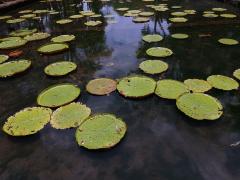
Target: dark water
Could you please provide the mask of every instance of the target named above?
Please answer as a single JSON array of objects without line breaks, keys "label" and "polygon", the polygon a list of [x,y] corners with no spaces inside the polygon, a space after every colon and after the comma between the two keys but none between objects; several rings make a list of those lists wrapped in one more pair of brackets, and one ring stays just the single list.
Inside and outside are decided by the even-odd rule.
[{"label": "dark water", "polygon": [[[134,24],[131,19],[118,14],[114,9],[127,6],[133,9],[144,9],[144,3],[136,0],[131,3],[122,4],[116,1],[109,3],[94,2],[90,5],[85,4],[83,9],[92,9],[97,13],[104,15],[113,14],[118,23],[109,25],[103,18],[104,24],[101,28],[85,28],[82,19],[66,25],[57,25],[54,21],[77,13],[82,8],[70,7],[69,4],[74,3],[78,5],[78,1],[66,1],[51,4],[55,10],[61,11],[60,15],[43,15],[41,21],[32,21],[21,24],[21,27],[36,27],[41,31],[49,32],[53,36],[63,34],[74,34],[77,38],[71,45],[70,51],[55,56],[41,56],[35,51],[39,46],[48,42],[49,40],[29,43],[24,48],[24,57],[32,60],[33,67],[26,73],[16,77],[0,81],[0,125],[2,126],[7,117],[26,107],[36,105],[36,98],[39,92],[50,85],[58,83],[69,82],[76,84],[82,89],[82,93],[78,100],[88,105],[94,113],[102,112],[113,113],[124,119],[128,126],[128,133],[122,142],[114,148],[106,151],[88,151],[77,146],[74,136],[75,130],[53,130],[49,125],[36,135],[22,138],[10,137],[0,131],[0,179],[22,179],[26,180],[51,179],[74,179],[89,180],[96,179],[103,180],[124,179],[139,180],[143,179],[172,180],[240,180],[240,146],[232,147],[230,145],[240,140],[240,91],[228,92],[212,90],[208,93],[220,99],[224,107],[224,114],[217,122],[196,122],[190,119],[177,110],[174,101],[169,101],[153,96],[140,100],[125,99],[116,92],[104,97],[98,97],[90,95],[85,92],[85,85],[89,80],[100,77],[120,78],[132,74],[143,74],[138,68],[139,63],[150,58],[145,55],[145,50],[152,46],[161,46],[173,49],[174,55],[164,60],[169,63],[169,70],[160,76],[153,76],[154,79],[167,78],[182,80],[189,78],[201,78],[205,79],[212,74],[220,74],[231,76],[233,71],[240,67],[239,59],[240,55],[239,46],[233,47],[220,46],[216,40],[222,37],[234,38],[240,41],[240,34],[239,17],[235,20],[213,19],[202,18],[200,13],[213,7],[224,7],[239,15],[237,9],[225,4],[210,0],[195,1],[195,0],[169,1],[169,5],[183,5],[187,10],[192,8],[200,12],[194,16],[189,15],[189,22],[182,25],[171,25],[168,20],[169,12],[155,15],[148,24]],[[78,64],[78,70],[65,77],[59,78],[51,78],[46,76],[43,71],[44,67],[49,64],[61,60],[71,60]],[[142,34],[159,33],[165,37],[164,41],[151,45],[147,45],[141,41]],[[50,9],[50,5],[37,2],[7,13],[13,15],[24,9]],[[1,21],[0,32],[2,37],[12,31],[20,26],[8,26]],[[171,39],[169,35],[176,32],[187,33],[191,36],[188,40],[179,40]],[[211,37],[200,38],[198,34],[211,34]]]}]

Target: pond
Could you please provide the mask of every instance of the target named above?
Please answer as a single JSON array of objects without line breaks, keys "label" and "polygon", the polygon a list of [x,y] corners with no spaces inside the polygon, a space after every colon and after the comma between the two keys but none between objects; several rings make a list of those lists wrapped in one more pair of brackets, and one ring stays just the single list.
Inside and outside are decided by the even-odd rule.
[{"label": "pond", "polygon": [[[219,38],[229,38],[240,40],[239,36],[240,30],[239,10],[233,6],[216,1],[204,0],[200,1],[190,0],[174,0],[151,2],[145,2],[138,0],[127,1],[115,0],[108,2],[93,1],[80,3],[76,0],[65,0],[53,2],[33,2],[0,15],[10,15],[16,18],[19,11],[30,9],[34,10],[45,9],[58,11],[59,14],[44,13],[39,15],[41,19],[28,19],[27,21],[15,24],[7,24],[4,19],[0,21],[0,38],[6,37],[13,31],[23,28],[37,28],[39,32],[48,32],[52,37],[39,41],[29,42],[18,49],[23,51],[23,55],[19,59],[28,59],[32,61],[31,67],[25,72],[13,77],[0,79],[0,111],[1,119],[0,124],[2,128],[7,118],[26,107],[37,106],[37,98],[40,92],[49,86],[61,83],[72,83],[81,88],[81,94],[75,102],[81,102],[91,108],[92,114],[101,113],[111,113],[122,119],[127,125],[127,133],[121,142],[111,149],[96,151],[88,150],[78,145],[75,139],[75,128],[63,130],[54,129],[49,124],[37,134],[23,137],[12,137],[0,130],[0,179],[32,179],[90,179],[130,179],[193,180],[235,180],[240,178],[240,146],[232,146],[240,140],[240,90],[226,91],[211,89],[208,94],[218,99],[223,104],[223,115],[216,121],[196,121],[186,116],[176,108],[176,100],[167,100],[154,95],[139,99],[125,98],[116,91],[106,96],[97,96],[89,94],[85,87],[90,80],[104,77],[114,79],[118,79],[135,74],[148,76],[156,80],[163,79],[172,79],[182,81],[191,78],[206,79],[210,75],[219,74],[231,77],[234,70],[240,68],[239,58],[240,56],[239,45],[233,46],[225,46],[218,43]],[[117,8],[127,7],[131,10],[152,11],[145,5],[164,3],[168,4],[169,11],[156,13],[150,17],[150,21],[145,23],[134,23],[131,17],[122,16],[126,12],[118,12]],[[63,34],[75,34],[75,40],[69,43],[69,50],[53,55],[42,55],[36,50],[41,46],[50,42],[51,38]],[[44,72],[44,68],[51,63],[64,60],[77,63],[77,69],[66,76],[60,77],[49,77]],[[103,22],[100,26],[88,27],[83,23],[89,18],[74,19],[72,23],[61,25],[56,23],[57,20],[64,19],[83,11],[91,10],[102,16],[97,19]],[[146,59],[160,59],[169,64],[168,70],[160,75],[148,75],[139,69],[139,64]],[[213,8],[226,8],[228,13],[237,14],[238,18],[206,18],[202,16],[203,12]],[[156,46],[166,47],[173,51],[173,55],[165,58],[151,58],[146,53],[147,49]],[[180,11],[191,9],[196,10],[196,15],[187,15],[188,21],[184,23],[171,23],[169,19],[171,12]],[[159,34],[163,37],[162,41],[154,43],[145,43],[141,37],[147,34]],[[182,33],[190,35],[188,39],[181,40],[170,37],[175,33]],[[7,54],[13,50],[0,50],[0,54]],[[182,9],[175,9],[171,6],[182,6]]]}]

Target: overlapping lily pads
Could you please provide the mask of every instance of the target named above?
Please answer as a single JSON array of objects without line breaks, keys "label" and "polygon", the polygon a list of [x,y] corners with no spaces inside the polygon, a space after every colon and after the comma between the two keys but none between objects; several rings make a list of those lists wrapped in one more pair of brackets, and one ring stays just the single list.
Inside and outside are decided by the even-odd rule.
[{"label": "overlapping lily pads", "polygon": [[103,149],[110,148],[114,146],[120,142],[120,141],[124,136],[126,132],[127,128],[126,124],[120,119],[115,116],[111,114],[99,114],[101,115],[96,115],[85,120],[79,127],[76,132],[76,139],[79,146],[85,147],[85,148],[94,150],[95,149]]},{"label": "overlapping lily pads", "polygon": [[163,72],[167,70],[168,68],[168,64],[160,60],[145,60],[147,61],[142,61],[144,62],[140,63],[139,68],[145,72],[145,73],[152,74],[158,74]]},{"label": "overlapping lily pads", "polygon": [[221,75],[212,75],[208,77],[207,80],[214,88],[223,90],[227,90],[227,91],[231,90],[238,89],[239,85],[237,81],[229,77]]},{"label": "overlapping lily pads", "polygon": [[154,42],[158,42],[164,39],[163,38],[161,35],[157,34],[149,34],[142,37],[142,39],[146,42],[150,43]]},{"label": "overlapping lily pads", "polygon": [[150,48],[146,51],[147,55],[155,57],[167,57],[172,55],[173,54],[172,50],[164,47],[152,47],[154,48]]},{"label": "overlapping lily pads", "polygon": [[207,81],[199,79],[188,79],[184,81],[184,83],[188,88],[190,90],[193,92],[197,92],[201,93],[209,91],[212,87]]},{"label": "overlapping lily pads", "polygon": [[100,79],[96,79],[92,80],[87,84],[86,89],[89,93],[96,95],[105,95],[109,94],[114,91],[116,90],[117,83],[115,82],[117,81],[107,78],[98,78]]},{"label": "overlapping lily pads", "polygon": [[77,65],[75,63],[68,61],[61,61],[59,62],[53,63],[45,67],[44,71],[47,75],[52,76],[61,76],[66,75],[73,71],[77,68]]},{"label": "overlapping lily pads", "polygon": [[40,53],[45,54],[53,54],[65,51],[65,50],[69,49],[69,46],[67,44],[63,43],[52,43],[44,45],[37,49],[39,50],[36,50]]},{"label": "overlapping lily pads", "polygon": [[55,37],[51,39],[52,42],[59,43],[69,42],[75,40],[75,36],[73,35],[61,35],[56,37]]}]

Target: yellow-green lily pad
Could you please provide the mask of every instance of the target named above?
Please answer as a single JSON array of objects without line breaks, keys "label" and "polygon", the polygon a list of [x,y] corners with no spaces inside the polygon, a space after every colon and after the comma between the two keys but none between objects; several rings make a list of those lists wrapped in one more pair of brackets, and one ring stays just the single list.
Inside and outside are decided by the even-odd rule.
[{"label": "yellow-green lily pad", "polygon": [[229,77],[221,75],[212,75],[208,77],[207,80],[212,87],[214,87],[214,88],[228,91],[231,90],[238,89],[239,85],[237,81]]},{"label": "yellow-green lily pad", "polygon": [[0,43],[0,49],[13,49],[18,48],[25,45],[27,42],[26,40],[22,39],[18,40],[16,40],[4,41]]},{"label": "yellow-green lily pad", "polygon": [[51,39],[52,42],[59,43],[69,42],[75,40],[75,36],[73,35],[61,35],[56,37],[55,37]]},{"label": "yellow-green lily pad", "polygon": [[0,64],[8,60],[9,58],[9,56],[7,55],[0,55]]},{"label": "yellow-green lily pad", "polygon": [[25,28],[27,29],[22,29],[14,31],[10,33],[10,36],[18,37],[22,37],[33,34],[33,33],[37,32],[37,29],[29,29]]},{"label": "yellow-green lily pad", "polygon": [[184,83],[188,88],[190,90],[193,92],[197,92],[201,93],[209,91],[212,87],[207,81],[199,79],[188,79],[184,81]]},{"label": "yellow-green lily pad", "polygon": [[86,26],[97,26],[103,23],[100,21],[88,21],[84,23]]},{"label": "yellow-green lily pad", "polygon": [[181,11],[177,12],[172,12],[171,15],[174,16],[178,16],[178,17],[182,16],[186,16],[188,14],[184,12],[179,12]]},{"label": "yellow-green lily pad", "polygon": [[227,10],[228,9],[222,8],[212,8],[213,11],[222,12]]},{"label": "yellow-green lily pad", "polygon": [[220,14],[221,17],[228,18],[236,18],[238,16],[234,14]]},{"label": "yellow-green lily pad", "polygon": [[34,33],[30,35],[25,36],[24,39],[28,41],[36,41],[46,39],[51,36],[49,33],[40,32],[38,33]]},{"label": "yellow-green lily pad", "polygon": [[53,43],[45,45],[44,45],[37,49],[39,50],[36,50],[40,53],[45,54],[53,54],[61,52],[66,50],[70,48],[69,47],[67,44],[63,43]]},{"label": "yellow-green lily pad", "polygon": [[179,23],[183,23],[188,21],[188,19],[183,17],[175,17],[173,18],[169,18],[169,21]]},{"label": "yellow-green lily pad", "polygon": [[172,34],[171,37],[177,39],[186,39],[190,36],[188,34],[178,33],[174,34]]},{"label": "yellow-green lily pad", "polygon": [[67,61],[59,61],[61,62],[56,62],[49,65],[45,67],[44,71],[47,75],[52,76],[61,76],[66,75],[73,71],[77,68],[77,65],[75,63]]},{"label": "yellow-green lily pad", "polygon": [[73,15],[68,18],[75,19],[79,19],[85,17],[83,15],[79,14],[75,15]]},{"label": "yellow-green lily pad", "polygon": [[161,35],[157,34],[149,34],[142,37],[142,39],[146,42],[150,43],[154,42],[158,42],[164,39],[163,38]]},{"label": "yellow-green lily pad", "polygon": [[154,12],[143,12],[139,13],[140,16],[147,17],[155,15],[154,14]]},{"label": "yellow-green lily pad", "polygon": [[116,90],[117,83],[115,82],[117,81],[107,78],[100,78],[92,80],[87,84],[86,89],[89,93],[96,95],[105,95],[109,94],[114,91]]},{"label": "yellow-green lily pad", "polygon": [[233,76],[239,80],[240,80],[240,69],[238,69],[233,72]]},{"label": "yellow-green lily pad", "polygon": [[226,38],[222,38],[217,41],[220,43],[226,45],[235,45],[239,44],[239,41],[238,41],[234,39]]},{"label": "yellow-green lily pad", "polygon": [[147,55],[155,57],[167,57],[172,55],[173,54],[172,50],[169,49],[164,47],[153,47],[151,48],[150,48],[146,51]]},{"label": "yellow-green lily pad", "polygon": [[7,24],[11,24],[20,23],[24,21],[25,21],[27,20],[22,18],[19,18],[15,19],[10,19],[6,21]]},{"label": "yellow-green lily pad", "polygon": [[70,19],[62,19],[57,21],[56,22],[56,23],[61,25],[71,23],[73,21]]},{"label": "yellow-green lily pad", "polygon": [[215,18],[219,16],[218,14],[210,13],[205,13],[204,12],[203,17],[210,18]]},{"label": "yellow-green lily pad", "polygon": [[158,74],[163,72],[167,70],[168,68],[168,64],[160,60],[145,60],[147,61],[142,61],[144,62],[140,63],[139,68],[145,72],[145,73],[152,74]]},{"label": "yellow-green lily pad", "polygon": [[135,19],[134,17],[132,21],[136,23],[141,23],[148,22],[150,19],[146,17],[136,17]]}]

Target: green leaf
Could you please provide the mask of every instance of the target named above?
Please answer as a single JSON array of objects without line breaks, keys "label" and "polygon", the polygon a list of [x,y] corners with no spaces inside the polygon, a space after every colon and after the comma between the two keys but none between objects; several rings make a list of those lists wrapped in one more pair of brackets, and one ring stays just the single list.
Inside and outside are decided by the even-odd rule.
[{"label": "green leaf", "polygon": [[46,67],[45,67],[44,71],[47,75],[52,76],[61,76],[66,75],[73,71],[77,68],[77,65],[75,63],[67,61],[61,61],[59,62],[53,63],[51,64]]},{"label": "green leaf", "polygon": [[238,82],[231,78],[226,76],[220,75],[212,75],[208,77],[207,80],[214,88],[228,91],[231,90],[238,89],[239,85]]},{"label": "green leaf", "polygon": [[113,79],[103,78],[98,78],[100,79],[96,79],[92,80],[87,84],[86,89],[89,93],[96,95],[105,95],[109,94],[114,91],[116,90],[116,85],[117,85],[116,81],[112,80]]},{"label": "green leaf", "polygon": [[167,57],[172,55],[173,54],[172,50],[169,49],[164,47],[153,47],[151,48],[150,48],[146,51],[147,55],[155,57]]},{"label": "green leaf", "polygon": [[140,63],[139,68],[145,72],[145,73],[152,74],[158,74],[163,72],[167,70],[168,68],[168,64],[160,60],[145,60],[147,61],[142,61],[144,62]]}]

